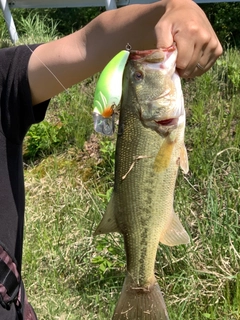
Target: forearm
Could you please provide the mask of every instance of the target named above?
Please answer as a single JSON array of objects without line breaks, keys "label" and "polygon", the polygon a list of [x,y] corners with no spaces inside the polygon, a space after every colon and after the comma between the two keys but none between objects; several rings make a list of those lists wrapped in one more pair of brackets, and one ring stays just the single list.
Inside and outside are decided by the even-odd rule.
[{"label": "forearm", "polygon": [[[171,10],[175,7],[187,6],[194,1],[190,0],[162,0],[151,4],[141,5],[134,5],[126,6],[120,9],[105,12],[87,25],[84,29],[86,40],[86,55],[85,53],[86,59],[89,63],[87,68],[87,72],[90,75],[101,70],[114,55],[125,48],[126,44],[129,43],[133,49],[143,50],[146,49],[151,49],[159,47],[159,40],[155,29],[159,21],[166,11]],[[81,39],[82,37],[81,30],[79,34]]]},{"label": "forearm", "polygon": [[[86,71],[87,73],[92,74],[102,69],[106,64],[116,53],[125,48],[128,42],[133,49],[145,49],[156,48],[157,44],[157,39],[153,29],[165,11],[165,9],[161,2],[160,2],[149,5],[134,5],[111,11],[106,12],[99,16],[84,28],[86,36],[86,59],[88,67]],[[136,19],[132,19],[133,16]]]},{"label": "forearm", "polygon": [[[33,104],[38,103],[55,95],[64,90],[63,87],[67,88],[77,83],[103,69],[106,64],[116,53],[125,48],[128,42],[134,49],[154,48],[156,45],[156,38],[154,34],[154,26],[165,11],[161,2],[149,5],[133,5],[105,12],[98,16],[82,29],[64,38],[48,43],[42,45],[36,49],[29,62],[29,81],[32,93]],[[49,71],[45,66],[51,70],[51,74]]]},{"label": "forearm", "polygon": [[[28,72],[33,104],[41,102],[57,94],[67,88],[102,70],[109,60],[129,43],[133,49],[144,50],[171,46],[175,41],[178,49],[177,67],[180,75],[186,77],[193,77],[201,74],[209,69],[223,51],[214,31],[202,10],[191,0],[163,0],[152,4],[140,5],[132,5],[102,13],[81,30],[59,40],[44,44],[38,47],[30,59]],[[202,69],[197,69],[197,64],[202,65]]]}]

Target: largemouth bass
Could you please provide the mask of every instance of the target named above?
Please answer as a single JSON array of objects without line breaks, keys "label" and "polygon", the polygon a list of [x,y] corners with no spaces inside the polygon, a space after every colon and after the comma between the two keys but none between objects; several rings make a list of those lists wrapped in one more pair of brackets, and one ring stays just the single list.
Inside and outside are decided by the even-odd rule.
[{"label": "largemouth bass", "polygon": [[175,70],[177,51],[176,46],[165,49],[142,51],[131,51],[125,70],[123,78],[123,94],[120,109],[120,116],[116,152],[115,182],[113,193],[105,214],[95,233],[100,234],[112,232],[120,232],[124,237],[127,265],[127,273],[121,294],[112,319],[147,320],[165,320],[169,319],[164,300],[161,291],[154,274],[154,268],[157,250],[159,243],[171,246],[189,243],[189,237],[173,209],[174,191],[179,165],[186,174],[188,170],[188,158],[184,143],[185,113],[180,79]]}]

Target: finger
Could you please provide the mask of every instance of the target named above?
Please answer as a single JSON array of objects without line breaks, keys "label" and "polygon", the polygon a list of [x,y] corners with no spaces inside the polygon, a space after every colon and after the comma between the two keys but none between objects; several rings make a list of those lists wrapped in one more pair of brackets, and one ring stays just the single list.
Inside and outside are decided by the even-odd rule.
[{"label": "finger", "polygon": [[220,43],[218,42],[215,49],[211,48],[212,49],[206,48],[206,49],[201,57],[198,62],[192,70],[192,72],[190,72],[186,75],[183,76],[185,77],[192,78],[198,76],[200,76],[211,68],[217,59],[222,53],[222,47]]},{"label": "finger", "polygon": [[[208,63],[212,54],[214,57],[213,50],[214,52],[217,45],[217,41],[211,39],[210,33],[206,32],[201,32],[199,35],[198,31],[196,34],[191,37],[182,37],[182,33],[176,34],[173,39],[177,42],[179,54],[178,53],[177,67],[179,70],[180,75],[184,77],[188,77],[193,74],[197,69],[196,68],[198,62],[201,66],[205,67]],[[199,70],[198,73],[202,73]]]},{"label": "finger", "polygon": [[169,22],[164,19],[161,19],[155,27],[155,33],[157,37],[157,41],[156,46],[158,48],[166,48],[170,47],[173,43],[174,42],[172,33],[171,28],[171,24],[170,26]]},{"label": "finger", "polygon": [[[178,41],[178,38],[176,44],[177,44],[178,54],[176,65],[179,75],[182,77],[188,78],[190,74],[194,72],[197,62],[201,60],[202,54],[202,50],[197,48],[199,47],[190,41],[190,43],[186,41],[186,39]],[[176,41],[176,38],[174,40]]]},{"label": "finger", "polygon": [[216,37],[212,39],[211,38],[207,46],[206,44],[198,45],[196,43],[192,57],[189,62],[185,69],[179,71],[180,76],[185,77],[183,78],[188,78],[202,75],[202,74],[210,69],[217,59],[222,53],[222,47],[217,38]]},{"label": "finger", "polygon": [[176,63],[177,68],[181,70],[185,70],[188,67],[189,63],[191,60],[194,53],[194,43],[191,39],[187,40],[184,36],[184,39],[180,34],[176,34],[174,37],[174,40],[176,44],[178,51],[178,55]]},{"label": "finger", "polygon": [[[202,75],[202,74],[208,70],[207,67],[209,63],[208,60],[208,56],[206,55],[201,55],[203,56],[193,54],[193,57],[191,63],[183,70],[178,71],[180,76],[184,78],[191,78]],[[207,61],[206,59],[207,56]],[[201,52],[202,54],[202,51]]]}]

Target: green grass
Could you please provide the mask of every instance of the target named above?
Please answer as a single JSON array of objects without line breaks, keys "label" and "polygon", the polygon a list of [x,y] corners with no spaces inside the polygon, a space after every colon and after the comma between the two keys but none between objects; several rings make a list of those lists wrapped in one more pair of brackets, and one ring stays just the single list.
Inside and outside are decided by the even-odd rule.
[{"label": "green grass", "polygon": [[[239,124],[240,108],[238,101],[238,87],[232,84],[225,61],[232,59],[240,66],[240,62],[235,51],[229,51],[212,70],[202,77],[183,84],[187,113],[186,144],[189,156],[190,171],[187,177],[180,173],[177,181],[175,199],[175,207],[191,237],[191,245],[171,248],[160,245],[157,256],[156,271],[160,285],[164,293],[171,320],[213,319],[240,320],[240,243],[239,208],[240,175],[239,160],[240,132]],[[93,238],[92,235],[105,209],[113,183],[114,153],[114,140],[106,138],[97,137],[93,154],[91,149],[84,152],[78,148],[74,140],[69,146],[60,147],[48,156],[38,159],[38,165],[30,165],[26,171],[27,209],[24,255],[24,276],[30,299],[41,319],[110,319],[124,279],[125,261],[124,251],[121,237],[117,234]],[[57,122],[57,114],[64,111],[65,99],[69,96],[65,93],[54,100],[48,115],[52,122]],[[76,120],[77,125],[73,126],[76,137],[82,131],[86,121],[81,123]],[[67,107],[70,113],[77,110],[72,96],[71,101]],[[82,86],[79,95],[84,96],[86,88]],[[94,90],[94,81],[87,90]],[[56,113],[55,105],[60,106]]]},{"label": "green grass", "polygon": [[[44,124],[32,128],[25,140],[24,150],[26,189],[26,216],[23,267],[23,276],[29,299],[36,311],[40,320],[110,319],[124,280],[125,260],[122,237],[116,234],[94,238],[92,235],[103,214],[109,199],[113,183],[115,138],[104,138],[94,135],[91,116],[93,91],[96,82],[94,77],[53,99]],[[239,98],[240,80],[239,76],[240,56],[237,50],[229,49],[208,73],[199,78],[183,83],[185,102],[187,111],[186,144],[189,156],[190,170],[186,177],[180,172],[177,181],[175,195],[175,210],[179,215],[191,238],[191,242],[188,246],[168,247],[159,245],[156,264],[156,274],[164,294],[171,320],[240,320],[240,314],[240,178],[240,109]],[[90,142],[84,143],[91,137]]]}]

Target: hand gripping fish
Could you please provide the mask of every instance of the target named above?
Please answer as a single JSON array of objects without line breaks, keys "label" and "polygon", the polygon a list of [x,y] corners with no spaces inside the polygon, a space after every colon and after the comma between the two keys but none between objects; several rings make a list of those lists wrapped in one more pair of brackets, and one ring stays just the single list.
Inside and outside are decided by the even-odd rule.
[{"label": "hand gripping fish", "polygon": [[127,265],[127,273],[121,294],[112,319],[145,320],[165,320],[169,319],[167,311],[161,291],[154,274],[154,268],[157,250],[159,243],[171,246],[189,243],[189,237],[173,209],[174,189],[179,166],[187,173],[188,169],[188,158],[184,143],[185,113],[180,79],[175,70],[177,51],[175,45],[165,49],[142,51],[131,51],[125,70],[123,78],[123,94],[120,107],[120,118],[116,150],[115,183],[113,193],[105,214],[95,233],[100,234],[112,232],[120,232],[124,237]]}]

